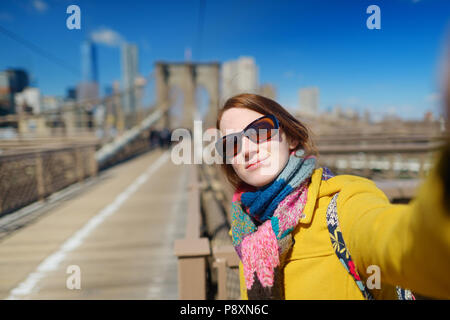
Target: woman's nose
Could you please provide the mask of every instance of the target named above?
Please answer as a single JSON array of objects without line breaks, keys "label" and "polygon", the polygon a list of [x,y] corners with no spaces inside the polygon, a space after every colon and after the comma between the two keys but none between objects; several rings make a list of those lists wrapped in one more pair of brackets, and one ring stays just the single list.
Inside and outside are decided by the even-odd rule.
[{"label": "woman's nose", "polygon": [[245,160],[246,161],[247,161],[252,158],[253,154],[258,153],[259,151],[259,145],[256,143],[250,140],[248,137],[245,136],[241,139],[243,139],[242,144],[242,149]]}]

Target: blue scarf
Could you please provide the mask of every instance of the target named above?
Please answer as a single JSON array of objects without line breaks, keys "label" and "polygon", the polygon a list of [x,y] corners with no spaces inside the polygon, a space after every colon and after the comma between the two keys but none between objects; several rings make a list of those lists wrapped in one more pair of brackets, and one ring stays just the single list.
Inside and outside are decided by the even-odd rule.
[{"label": "blue scarf", "polygon": [[316,159],[315,157],[307,158],[302,157],[304,154],[304,150],[300,149],[291,154],[285,167],[275,180],[267,185],[253,192],[250,191],[242,193],[241,198],[242,205],[246,207],[246,211],[253,219],[259,223],[262,223],[272,217],[275,210],[280,202],[297,187],[312,175],[313,170],[315,169]]}]

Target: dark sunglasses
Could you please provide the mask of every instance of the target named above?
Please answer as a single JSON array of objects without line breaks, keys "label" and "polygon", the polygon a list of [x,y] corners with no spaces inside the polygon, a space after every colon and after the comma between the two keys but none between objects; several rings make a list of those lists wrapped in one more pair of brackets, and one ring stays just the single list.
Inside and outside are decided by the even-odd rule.
[{"label": "dark sunglasses", "polygon": [[242,145],[242,137],[245,136],[254,143],[260,143],[269,140],[278,133],[277,129],[274,133],[272,130],[279,128],[279,123],[277,119],[274,115],[265,115],[255,120],[248,125],[240,132],[231,134],[224,136],[217,141],[215,145],[216,149],[220,156],[222,156],[224,160],[230,159],[236,156],[241,151]]}]

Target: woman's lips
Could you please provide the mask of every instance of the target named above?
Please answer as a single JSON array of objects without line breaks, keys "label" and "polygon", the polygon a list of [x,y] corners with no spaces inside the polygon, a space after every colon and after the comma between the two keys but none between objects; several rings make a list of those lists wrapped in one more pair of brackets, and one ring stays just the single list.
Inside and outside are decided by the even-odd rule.
[{"label": "woman's lips", "polygon": [[254,163],[250,164],[246,166],[246,169],[250,171],[255,169],[261,166],[263,163],[268,157],[265,158]]}]

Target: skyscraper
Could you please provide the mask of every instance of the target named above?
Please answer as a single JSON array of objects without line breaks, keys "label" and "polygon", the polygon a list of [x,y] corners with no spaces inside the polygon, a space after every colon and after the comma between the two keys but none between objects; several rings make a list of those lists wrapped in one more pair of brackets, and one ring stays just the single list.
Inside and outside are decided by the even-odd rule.
[{"label": "skyscraper", "polygon": [[89,40],[84,41],[81,47],[82,61],[82,82],[93,82],[98,83],[98,75],[97,56],[97,52],[95,44]]},{"label": "skyscraper", "polygon": [[263,96],[273,100],[276,100],[276,91],[275,87],[271,84],[269,83],[265,83],[267,84],[264,84],[259,87],[259,91],[258,93]]},{"label": "skyscraper", "polygon": [[138,77],[138,47],[134,44],[130,44],[126,43],[122,45],[122,61],[123,83],[124,90],[123,103],[123,110],[125,114],[129,114],[135,111],[136,105],[136,100],[134,86],[135,79]]},{"label": "skyscraper", "polygon": [[76,93],[77,101],[83,103],[87,103],[91,104],[91,108],[95,104],[95,100],[98,99],[99,94],[98,85],[98,79],[97,56],[96,47],[94,43],[89,40],[87,40],[82,43],[81,48],[82,77],[82,81],[77,85]]},{"label": "skyscraper", "polygon": [[241,93],[257,93],[258,89],[258,69],[253,57],[241,57],[237,60],[224,62],[222,68],[222,99],[227,99],[232,96]]},{"label": "skyscraper", "polygon": [[14,97],[16,93],[23,91],[29,84],[29,79],[28,74],[25,70],[19,69],[8,69],[0,72],[0,115],[15,114],[16,112],[15,101]]},{"label": "skyscraper", "polygon": [[313,116],[318,114],[319,102],[319,88],[315,87],[311,87],[309,88],[302,88],[299,90],[300,112],[307,115],[313,115]]}]

